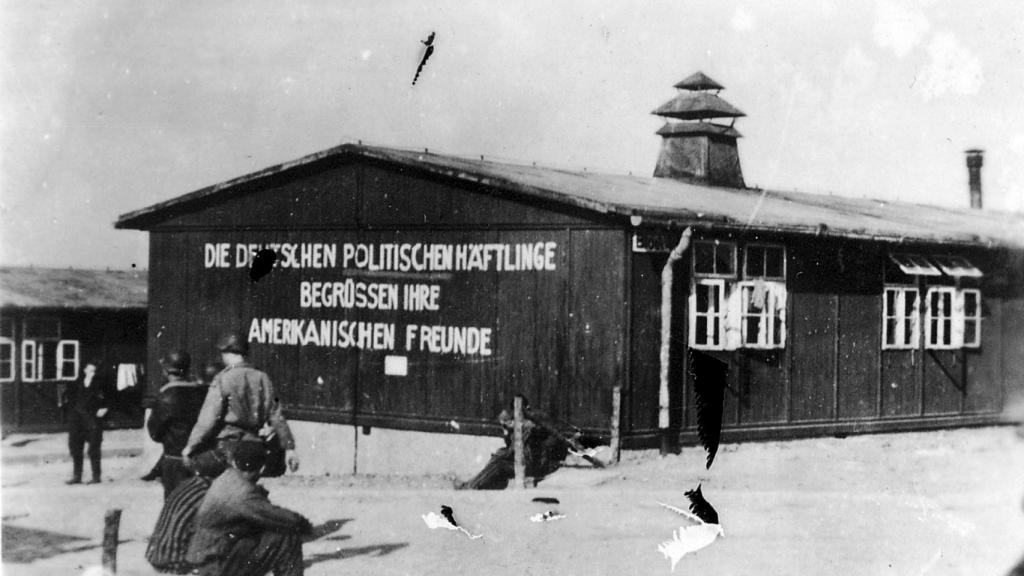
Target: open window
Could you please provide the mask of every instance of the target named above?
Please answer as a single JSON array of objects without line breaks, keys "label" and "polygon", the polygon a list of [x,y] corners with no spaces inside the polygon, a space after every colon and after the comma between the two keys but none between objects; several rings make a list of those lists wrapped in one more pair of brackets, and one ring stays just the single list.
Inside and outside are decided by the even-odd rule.
[{"label": "open window", "polygon": [[689,343],[692,347],[702,349],[724,349],[727,318],[726,293],[725,281],[720,279],[703,279],[695,281],[689,300]]},{"label": "open window", "polygon": [[922,255],[906,253],[893,253],[889,255],[891,260],[895,263],[904,274],[918,276],[940,276],[941,272],[926,258]]},{"label": "open window", "polygon": [[960,289],[957,294],[958,300],[954,310],[962,319],[962,328],[960,332],[962,336],[962,347],[980,348],[981,340],[981,330],[982,310],[980,289]]},{"label": "open window", "polygon": [[883,317],[883,332],[882,349],[914,349],[919,345],[920,337],[920,302],[918,289],[914,287],[892,286],[885,288],[884,294]]},{"label": "open window", "polygon": [[932,256],[932,260],[937,264],[944,274],[956,278],[966,277],[971,278],[979,278],[983,276],[982,272],[965,258],[960,256],[950,255]]},{"label": "open window", "polygon": [[763,349],[782,348],[785,342],[785,332],[786,291],[784,283],[758,281],[743,281],[736,285],[739,301],[739,322],[741,334],[741,343],[743,347]]},{"label": "open window", "polygon": [[689,323],[689,345],[701,349],[731,350],[741,348],[772,349],[785,347],[787,294],[785,282],[786,258],[784,246],[760,243],[749,243],[743,247],[742,267],[737,270],[737,245],[731,242],[704,240],[694,241],[693,262],[693,283],[691,287]]}]

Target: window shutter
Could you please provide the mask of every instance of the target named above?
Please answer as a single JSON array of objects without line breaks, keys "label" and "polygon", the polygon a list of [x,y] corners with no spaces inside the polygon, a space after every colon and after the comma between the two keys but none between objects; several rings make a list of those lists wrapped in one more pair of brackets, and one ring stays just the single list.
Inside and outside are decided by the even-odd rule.
[{"label": "window shutter", "polygon": [[787,293],[785,284],[774,282],[768,283],[769,294],[774,305],[771,311],[779,324],[778,329],[779,337],[779,341],[774,343],[777,347],[785,347],[786,337],[786,323]]}]

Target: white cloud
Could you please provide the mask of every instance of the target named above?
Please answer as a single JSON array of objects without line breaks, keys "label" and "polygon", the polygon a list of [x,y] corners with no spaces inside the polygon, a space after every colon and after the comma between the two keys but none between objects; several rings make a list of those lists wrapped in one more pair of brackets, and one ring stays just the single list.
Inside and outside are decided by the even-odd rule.
[{"label": "white cloud", "polygon": [[753,29],[756,23],[752,14],[741,6],[736,8],[731,23],[733,29],[740,32],[747,32]]},{"label": "white cloud", "polygon": [[886,0],[880,0],[876,5],[876,19],[873,31],[876,43],[879,47],[890,49],[900,58],[904,57],[912,50],[921,43],[931,26],[930,22],[924,14],[912,8]]},{"label": "white cloud", "polygon": [[927,46],[928,61],[918,74],[914,89],[919,90],[927,101],[947,94],[958,95],[972,95],[978,92],[984,80],[980,58],[976,55],[953,34],[949,32],[942,32],[936,34]]}]

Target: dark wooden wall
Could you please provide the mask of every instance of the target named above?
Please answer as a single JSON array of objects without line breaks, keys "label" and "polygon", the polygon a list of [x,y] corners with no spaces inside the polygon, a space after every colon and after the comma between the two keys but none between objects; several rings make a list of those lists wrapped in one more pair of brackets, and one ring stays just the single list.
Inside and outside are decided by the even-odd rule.
[{"label": "dark wooden wall", "polygon": [[[297,418],[398,428],[454,431],[448,424],[454,420],[462,433],[493,432],[495,416],[518,391],[527,395],[533,405],[588,429],[607,430],[612,387],[625,381],[627,333],[625,232],[552,206],[539,206],[485,187],[455,186],[421,174],[397,172],[375,165],[329,164],[266,180],[197,211],[168,220],[151,232],[150,311],[150,369],[156,369],[159,356],[174,346],[189,350],[198,363],[215,355],[216,337],[226,329],[247,330],[252,318],[306,318],[395,322],[400,349],[406,323],[492,327],[494,355],[469,357],[411,352],[253,344],[252,359],[275,380],[289,414]],[[379,273],[341,269],[341,244],[346,243],[492,243],[557,242],[556,270],[523,272]],[[304,309],[298,305],[301,281],[339,281],[348,278],[400,283],[420,282],[441,285],[441,309],[437,312]],[[247,268],[205,268],[203,245],[221,243],[325,242],[338,244],[338,269],[276,269],[257,283],[249,280]],[[409,362],[408,376],[385,376],[382,368],[386,354],[406,355]]]},{"label": "dark wooden wall", "polygon": [[[396,322],[400,341],[405,323],[490,326],[495,330],[494,356],[478,358],[409,353],[409,376],[384,376],[384,351],[254,344],[253,359],[277,381],[290,415],[306,419],[398,428],[454,431],[448,424],[454,420],[462,433],[491,432],[494,416],[516,392],[525,393],[536,406],[594,431],[606,431],[612,386],[624,385],[624,432],[639,442],[657,435],[661,272],[666,254],[631,252],[623,224],[559,205],[521,198],[485,185],[457,184],[436,176],[361,161],[356,164],[330,159],[243,185],[156,226],[151,234],[150,369],[155,374],[157,358],[172,346],[190,350],[197,363],[215,356],[214,341],[224,329],[246,329],[253,317],[311,317]],[[1024,308],[1019,279],[985,279],[983,344],[978,351],[882,351],[880,326],[884,262],[891,247],[878,243],[801,237],[761,239],[786,244],[788,261],[787,345],[781,350],[716,353],[731,366],[724,416],[728,436],[764,438],[971,423],[987,421],[1003,406],[1006,389],[1024,381],[1024,355],[1009,353],[1024,348],[1020,326]],[[442,309],[434,313],[300,309],[298,283],[360,277],[361,271],[278,269],[257,283],[250,282],[246,268],[206,269],[202,252],[205,243],[362,242],[516,243],[553,240],[557,245],[557,271],[521,273],[484,272],[436,274],[425,281],[442,285]],[[677,264],[670,379],[672,424],[684,438],[692,438],[696,421],[685,361],[689,257]],[[1001,262],[990,251],[966,251],[987,272],[1022,264]],[[935,253],[939,248],[900,246],[896,250]],[[413,275],[392,276],[398,284],[424,280]]]},{"label": "dark wooden wall", "polygon": [[[124,311],[49,310],[45,309],[7,309],[2,312],[4,317],[13,319],[18,327],[15,356],[17,380],[0,384],[0,402],[4,432],[52,432],[64,429],[64,415],[57,405],[59,380],[28,382],[21,381],[21,323],[24,318],[58,318],[61,323],[61,338],[80,341],[80,366],[92,359],[101,361],[100,375],[112,384],[116,382],[117,365],[123,363],[144,364],[146,357],[146,316],[144,310]],[[108,427],[134,427],[142,424],[142,398],[145,387],[141,382],[139,387],[118,392],[112,387],[112,410],[107,420]],[[56,359],[47,358],[48,364]]]},{"label": "dark wooden wall", "polygon": [[[994,422],[1007,394],[1024,389],[1024,299],[1021,294],[1021,258],[996,251],[958,250],[987,273],[981,285],[983,296],[982,342],[979,349],[941,350],[881,350],[883,269],[889,250],[938,254],[949,248],[921,246],[892,247],[877,243],[777,238],[772,240],[787,245],[788,332],[786,348],[772,351],[744,350],[711,353],[731,366],[723,420],[732,438],[776,438],[797,435],[909,429],[918,427]],[[660,276],[665,254],[632,253],[631,348],[631,396],[628,414],[631,431],[638,441],[653,438],[657,430],[660,323]],[[696,424],[692,391],[685,368],[686,291],[689,287],[689,258],[677,264],[671,383],[686,392],[672,395],[672,424],[688,442],[694,439]]]}]

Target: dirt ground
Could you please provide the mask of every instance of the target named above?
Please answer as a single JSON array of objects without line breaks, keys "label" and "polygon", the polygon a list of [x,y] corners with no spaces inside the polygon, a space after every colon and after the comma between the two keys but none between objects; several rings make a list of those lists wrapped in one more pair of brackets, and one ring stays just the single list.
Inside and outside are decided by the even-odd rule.
[{"label": "dirt ground", "polygon": [[[669,562],[656,548],[686,521],[654,504],[658,500],[684,506],[683,491],[702,481],[704,495],[719,511],[726,537],[679,562],[676,574],[913,574],[1007,574],[1024,555],[1024,444],[1009,426],[978,429],[725,445],[710,472],[703,469],[703,451],[691,447],[678,456],[659,457],[656,452],[629,452],[615,469],[567,468],[528,491],[454,492],[445,477],[290,477],[265,481],[274,501],[302,512],[321,528],[321,537],[304,545],[309,575],[596,574],[670,574]],[[161,503],[162,487],[137,480],[138,457],[113,456],[105,460],[106,483],[93,486],[64,486],[69,463],[42,458],[13,458],[18,438],[4,440],[2,480],[3,575],[78,575],[99,564],[104,510],[122,508],[118,575],[153,575],[142,555]],[[462,524],[484,538],[472,541],[460,533],[428,529],[420,516],[443,505],[451,505]],[[530,502],[536,496],[558,497],[564,519],[542,524],[530,522],[529,516],[552,507]]]}]

